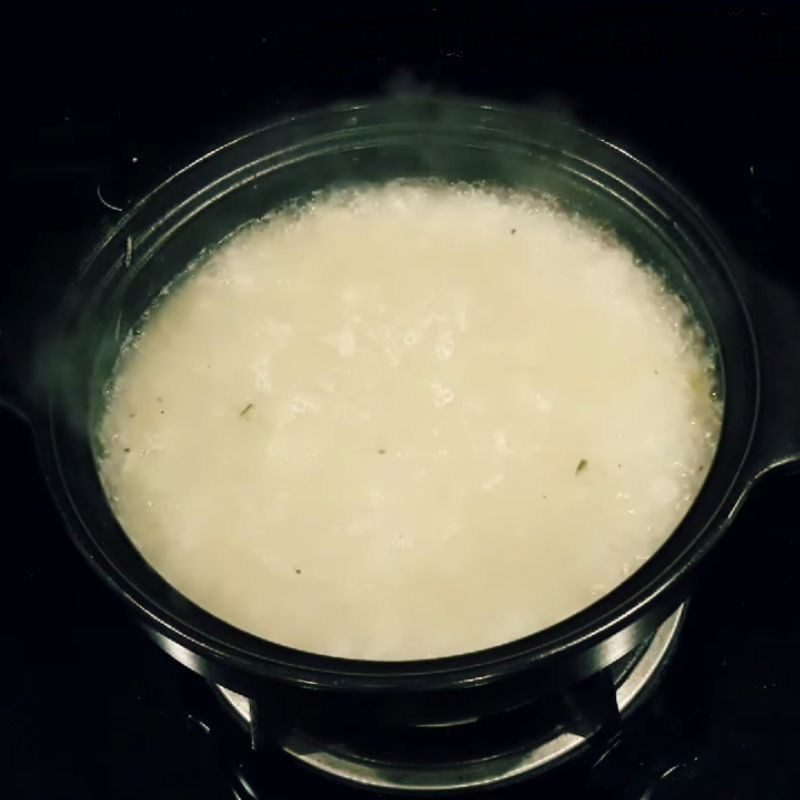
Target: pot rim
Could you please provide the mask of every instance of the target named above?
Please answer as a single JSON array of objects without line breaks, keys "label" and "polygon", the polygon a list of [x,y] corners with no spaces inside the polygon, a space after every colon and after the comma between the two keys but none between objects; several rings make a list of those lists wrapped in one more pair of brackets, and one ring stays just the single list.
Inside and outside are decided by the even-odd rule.
[{"label": "pot rim", "polygon": [[[570,618],[518,640],[471,653],[418,661],[362,661],[309,653],[282,646],[235,628],[183,598],[140,557],[140,566],[111,553],[104,542],[104,530],[121,531],[104,497],[86,504],[86,488],[76,485],[67,453],[88,445],[64,420],[55,393],[48,397],[45,415],[34,426],[47,479],[74,540],[95,571],[143,617],[148,627],[182,647],[190,654],[239,670],[296,684],[334,689],[443,688],[480,684],[546,661],[560,661],[588,651],[647,617],[657,622],[675,608],[685,578],[729,524],[750,479],[742,472],[755,428],[759,402],[759,365],[751,321],[739,287],[738,266],[726,244],[695,204],[652,168],[614,143],[544,112],[485,101],[453,98],[410,97],[335,105],[290,117],[233,139],[174,173],[130,209],[94,248],[79,271],[75,285],[79,292],[94,279],[94,268],[112,251],[124,267],[140,216],[157,198],[233,153],[240,146],[271,137],[280,145],[267,154],[292,159],[299,148],[324,147],[326,135],[341,134],[343,119],[399,114],[399,119],[380,123],[383,134],[408,135],[410,131],[473,130],[482,134],[508,132],[523,140],[545,123],[550,134],[568,132],[571,148],[605,156],[617,167],[623,163],[629,174],[619,179],[660,212],[674,215],[675,235],[685,237],[692,247],[703,247],[702,258],[712,259],[717,279],[726,287],[731,308],[737,315],[737,360],[731,359],[723,336],[720,381],[725,398],[725,418],[715,460],[693,506],[665,544],[640,568],[614,590]],[[67,332],[76,310],[67,303],[62,311],[60,329]],[[293,132],[316,128],[315,136],[293,140]],[[375,128],[354,126],[355,136]],[[202,189],[187,198],[190,203],[201,195]],[[162,221],[181,208],[173,207]],[[630,182],[632,174],[643,190]],[[548,144],[560,148],[554,138]]]}]

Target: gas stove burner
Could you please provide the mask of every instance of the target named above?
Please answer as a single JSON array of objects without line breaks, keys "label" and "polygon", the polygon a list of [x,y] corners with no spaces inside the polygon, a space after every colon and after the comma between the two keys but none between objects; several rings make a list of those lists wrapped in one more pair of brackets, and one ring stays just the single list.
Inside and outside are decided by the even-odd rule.
[{"label": "gas stove burner", "polygon": [[[328,738],[316,732],[292,728],[277,741],[284,752],[308,767],[344,782],[367,789],[397,792],[440,792],[491,787],[541,772],[583,751],[597,734],[613,732],[614,722],[583,710],[593,704],[592,697],[571,716],[565,711],[575,704],[566,696],[557,700],[555,705],[562,710],[560,717],[552,715],[552,703],[543,714],[540,702],[524,706],[487,719],[470,719],[447,725],[405,727],[391,733],[362,732],[362,736],[333,735]],[[654,635],[607,669],[606,680],[611,677],[617,710],[616,721],[628,714],[649,694],[675,647],[686,608],[685,603],[657,629]],[[225,687],[214,686],[218,696],[243,727],[250,733],[254,701]],[[592,676],[585,683],[591,684],[598,676]]]}]

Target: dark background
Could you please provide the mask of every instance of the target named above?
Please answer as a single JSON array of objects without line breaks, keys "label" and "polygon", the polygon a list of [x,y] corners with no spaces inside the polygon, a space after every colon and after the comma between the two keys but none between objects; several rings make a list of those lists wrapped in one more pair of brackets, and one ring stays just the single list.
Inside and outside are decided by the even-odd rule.
[{"label": "dark background", "polygon": [[[6,250],[0,262],[0,328],[5,357],[22,363],[31,334],[83,252],[120,209],[197,155],[252,126],[323,103],[412,87],[559,106],[583,123],[651,160],[689,192],[719,225],[749,268],[769,274],[790,291],[800,292],[800,265],[796,249],[800,16],[790,6],[644,10],[493,2],[366,6],[360,11],[273,8],[149,13],[134,7],[107,6],[90,14],[70,7],[55,12],[34,6],[5,15],[2,32]],[[26,426],[0,414],[4,541],[0,642],[0,795],[12,798],[230,798],[225,767],[196,707],[196,682],[139,637],[112,596],[91,576],[63,533],[39,475]],[[800,626],[796,588],[800,558],[794,498],[800,488],[797,476],[774,480],[755,495],[707,566],[674,667],[655,703],[616,759],[616,776],[574,786],[585,797],[789,798],[797,794],[800,717]],[[681,767],[648,790],[675,763]]]}]

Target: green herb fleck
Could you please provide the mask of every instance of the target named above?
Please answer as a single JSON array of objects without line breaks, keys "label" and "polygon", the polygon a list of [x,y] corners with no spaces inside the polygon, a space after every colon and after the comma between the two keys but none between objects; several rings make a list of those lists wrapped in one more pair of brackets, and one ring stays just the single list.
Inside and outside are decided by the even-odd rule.
[{"label": "green herb fleck", "polygon": [[511,232],[511,235],[514,235],[516,232],[516,228],[512,228],[510,232]]},{"label": "green herb fleck", "polygon": [[578,463],[575,472],[576,475],[584,471],[588,466],[588,461],[585,459],[581,459]]},{"label": "green herb fleck", "polygon": [[300,569],[295,569],[295,573],[298,575],[302,574],[302,570]]},{"label": "green herb fleck", "polygon": [[379,448],[377,452],[382,455],[386,454],[386,452],[387,452],[385,448]]},{"label": "green herb fleck", "polygon": [[255,405],[253,403],[249,403],[241,410],[239,415],[243,417],[247,415],[252,409]]}]

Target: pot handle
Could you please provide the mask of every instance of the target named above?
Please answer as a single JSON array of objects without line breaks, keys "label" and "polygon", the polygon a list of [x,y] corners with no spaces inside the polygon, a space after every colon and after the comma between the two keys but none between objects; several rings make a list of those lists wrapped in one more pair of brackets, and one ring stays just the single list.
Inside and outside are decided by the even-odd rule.
[{"label": "pot handle", "polygon": [[757,422],[747,461],[751,485],[769,473],[800,470],[800,296],[790,288],[780,285],[771,278],[754,270],[748,276],[748,303],[752,316],[760,365],[761,392]]},{"label": "pot handle", "polygon": [[0,319],[0,413],[9,412],[26,422],[31,422],[27,409],[30,404],[25,388],[24,369],[27,348],[19,348],[17,344],[22,342],[24,338],[20,336],[16,326],[10,321]]}]

